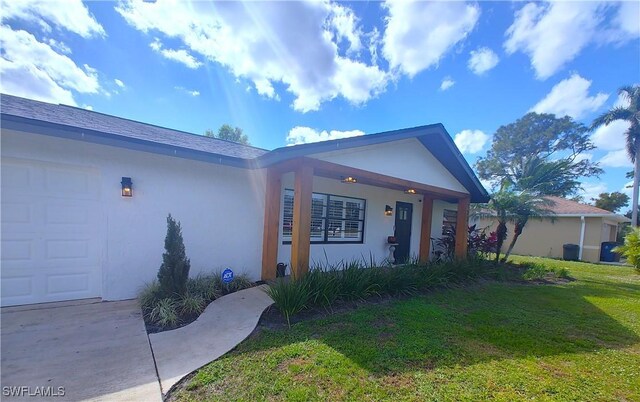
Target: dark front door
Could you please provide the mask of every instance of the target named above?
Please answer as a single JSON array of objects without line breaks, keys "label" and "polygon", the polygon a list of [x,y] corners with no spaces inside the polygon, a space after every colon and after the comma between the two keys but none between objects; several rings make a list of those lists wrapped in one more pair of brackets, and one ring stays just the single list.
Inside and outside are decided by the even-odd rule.
[{"label": "dark front door", "polygon": [[395,235],[398,245],[395,250],[394,254],[395,262],[398,263],[405,263],[409,257],[410,253],[411,227],[412,221],[412,204],[403,202],[396,202],[395,227]]}]

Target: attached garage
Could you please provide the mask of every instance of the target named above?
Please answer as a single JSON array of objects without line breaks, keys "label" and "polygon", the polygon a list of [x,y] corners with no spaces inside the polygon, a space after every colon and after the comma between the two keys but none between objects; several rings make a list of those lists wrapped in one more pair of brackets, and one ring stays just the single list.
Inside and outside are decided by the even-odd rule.
[{"label": "attached garage", "polygon": [[102,258],[104,243],[104,219],[100,202],[100,175],[96,170],[88,167],[58,164],[26,159],[2,158],[2,200],[1,219],[2,223],[1,276],[2,305],[5,306],[97,297],[101,297],[102,269]]}]

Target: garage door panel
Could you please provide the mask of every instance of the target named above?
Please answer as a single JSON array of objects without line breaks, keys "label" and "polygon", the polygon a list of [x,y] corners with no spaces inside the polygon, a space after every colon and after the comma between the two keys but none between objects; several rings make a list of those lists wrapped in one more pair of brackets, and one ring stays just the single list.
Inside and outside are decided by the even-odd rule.
[{"label": "garage door panel", "polygon": [[2,259],[4,263],[10,263],[16,261],[31,261],[33,258],[33,240],[29,239],[7,239],[3,238],[1,243]]},{"label": "garage door panel", "polygon": [[[67,300],[100,296],[102,284],[102,249],[104,234],[101,228],[104,219],[99,198],[100,175],[94,168],[49,163],[36,161],[7,159],[2,161],[3,194],[2,211],[2,306]],[[10,192],[4,182],[6,177],[12,188]]]},{"label": "garage door panel", "polygon": [[4,299],[9,300],[17,298],[26,298],[30,297],[33,293],[33,285],[32,287],[33,277],[31,276],[16,276],[14,277],[3,277],[2,280],[1,287],[3,302]]}]

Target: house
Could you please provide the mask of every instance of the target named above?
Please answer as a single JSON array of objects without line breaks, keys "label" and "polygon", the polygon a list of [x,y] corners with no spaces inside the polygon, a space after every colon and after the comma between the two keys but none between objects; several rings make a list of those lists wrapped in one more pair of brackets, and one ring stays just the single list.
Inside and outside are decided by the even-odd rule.
[{"label": "house", "polygon": [[[155,278],[161,262],[168,213],[181,221],[186,250],[191,260],[192,273],[229,267],[256,280],[275,278],[277,262],[285,263],[300,273],[317,261],[336,261],[373,256],[379,262],[391,257],[398,261],[414,255],[425,261],[431,256],[430,239],[440,235],[445,211],[456,211],[457,224],[467,225],[469,202],[487,202],[488,195],[441,124],[436,124],[339,140],[279,148],[271,151],[133,121],[73,107],[1,95],[2,228],[2,306],[98,297],[108,301],[135,297],[141,285]],[[458,255],[466,254],[466,231],[459,231]],[[395,234],[397,245],[394,252],[386,239]]]},{"label": "house", "polygon": [[[602,242],[615,242],[620,223],[631,222],[628,218],[597,207],[558,197],[545,197],[554,203],[548,208],[553,214],[542,219],[530,219],[526,225],[513,250],[513,254],[557,258],[563,258],[563,244],[574,244],[579,246],[578,259],[583,261],[594,262],[599,262]],[[481,220],[478,225],[481,229],[488,226],[488,230],[495,230],[497,222]],[[509,232],[504,248],[505,250],[512,238],[512,226],[508,224]]]}]

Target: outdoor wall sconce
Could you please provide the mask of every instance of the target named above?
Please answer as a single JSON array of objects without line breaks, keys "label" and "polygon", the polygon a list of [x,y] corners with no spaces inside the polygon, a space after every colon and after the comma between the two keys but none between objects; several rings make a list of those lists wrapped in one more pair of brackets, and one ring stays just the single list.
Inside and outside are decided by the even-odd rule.
[{"label": "outdoor wall sconce", "polygon": [[122,186],[121,193],[122,197],[132,197],[132,181],[130,177],[122,177],[121,186]]},{"label": "outdoor wall sconce", "polygon": [[385,216],[391,216],[393,213],[393,208],[391,206],[387,205],[385,207]]},{"label": "outdoor wall sconce", "polygon": [[341,181],[344,183],[350,183],[352,184],[357,183],[357,179],[353,177],[349,176],[345,177],[342,177]]},{"label": "outdoor wall sconce", "polygon": [[416,194],[416,190],[412,188],[410,188],[404,191],[406,192],[404,193],[409,194]]}]

